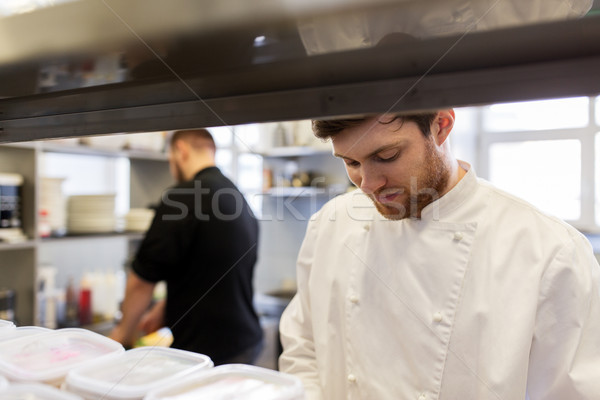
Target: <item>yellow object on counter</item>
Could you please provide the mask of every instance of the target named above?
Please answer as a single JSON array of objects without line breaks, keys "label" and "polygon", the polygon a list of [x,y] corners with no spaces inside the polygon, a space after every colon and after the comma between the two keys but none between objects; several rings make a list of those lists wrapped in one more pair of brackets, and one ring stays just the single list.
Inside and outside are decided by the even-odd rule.
[{"label": "yellow object on counter", "polygon": [[173,340],[172,333],[168,327],[163,327],[156,331],[142,337],[137,340],[134,347],[153,346],[168,347],[172,344]]}]

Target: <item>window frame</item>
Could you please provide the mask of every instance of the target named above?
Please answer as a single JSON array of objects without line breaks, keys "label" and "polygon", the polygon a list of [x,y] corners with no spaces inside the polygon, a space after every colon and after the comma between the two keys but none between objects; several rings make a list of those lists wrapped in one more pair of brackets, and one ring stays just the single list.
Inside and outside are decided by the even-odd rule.
[{"label": "window frame", "polygon": [[478,152],[477,157],[478,175],[483,178],[489,180],[490,170],[490,149],[493,144],[507,142],[513,142],[578,139],[581,145],[581,183],[581,210],[580,217],[575,220],[565,220],[570,224],[582,231],[596,233],[600,233],[600,227],[596,222],[595,196],[596,190],[595,167],[595,142],[596,134],[600,133],[600,125],[597,121],[596,110],[596,102],[599,96],[588,96],[588,123],[585,127],[575,128],[494,132],[484,130],[484,107],[477,107],[475,114],[475,125],[478,133]]}]

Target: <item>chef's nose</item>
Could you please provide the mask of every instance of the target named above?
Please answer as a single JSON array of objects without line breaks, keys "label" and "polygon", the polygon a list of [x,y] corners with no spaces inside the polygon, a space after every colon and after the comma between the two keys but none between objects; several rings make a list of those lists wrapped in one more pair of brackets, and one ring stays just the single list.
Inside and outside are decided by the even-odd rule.
[{"label": "chef's nose", "polygon": [[360,187],[362,191],[368,194],[376,193],[380,189],[385,186],[385,178],[383,174],[376,168],[363,166],[361,170],[361,178]]}]

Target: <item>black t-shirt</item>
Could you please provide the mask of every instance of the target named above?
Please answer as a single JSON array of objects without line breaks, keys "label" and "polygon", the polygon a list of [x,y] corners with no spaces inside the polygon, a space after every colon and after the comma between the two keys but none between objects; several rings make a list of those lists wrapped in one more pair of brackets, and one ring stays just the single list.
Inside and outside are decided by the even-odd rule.
[{"label": "black t-shirt", "polygon": [[234,356],[262,340],[262,330],[253,306],[253,295],[252,282],[258,247],[258,223],[243,196],[231,181],[223,175],[217,167],[209,167],[199,172],[193,180],[179,184],[165,191],[153,221],[139,249],[132,266],[133,270],[143,279],[153,282],[163,280],[167,282],[166,325],[172,329],[174,340],[173,347],[209,355],[215,362]]}]

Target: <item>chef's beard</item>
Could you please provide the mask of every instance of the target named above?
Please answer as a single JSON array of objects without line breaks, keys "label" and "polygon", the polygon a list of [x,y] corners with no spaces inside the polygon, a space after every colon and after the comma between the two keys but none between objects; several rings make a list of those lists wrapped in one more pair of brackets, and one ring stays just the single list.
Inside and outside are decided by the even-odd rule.
[{"label": "chef's beard", "polygon": [[404,200],[397,203],[393,203],[383,204],[378,202],[373,195],[369,196],[374,203],[379,213],[386,218],[392,220],[401,220],[409,217],[414,218],[420,218],[422,210],[427,206],[439,198],[446,188],[449,180],[450,172],[448,167],[444,162],[441,156],[437,154],[433,145],[428,139],[425,146],[425,159],[418,173],[419,175],[411,177],[411,183],[410,187],[396,188],[385,188],[380,190],[375,194],[398,191],[404,194]]}]

